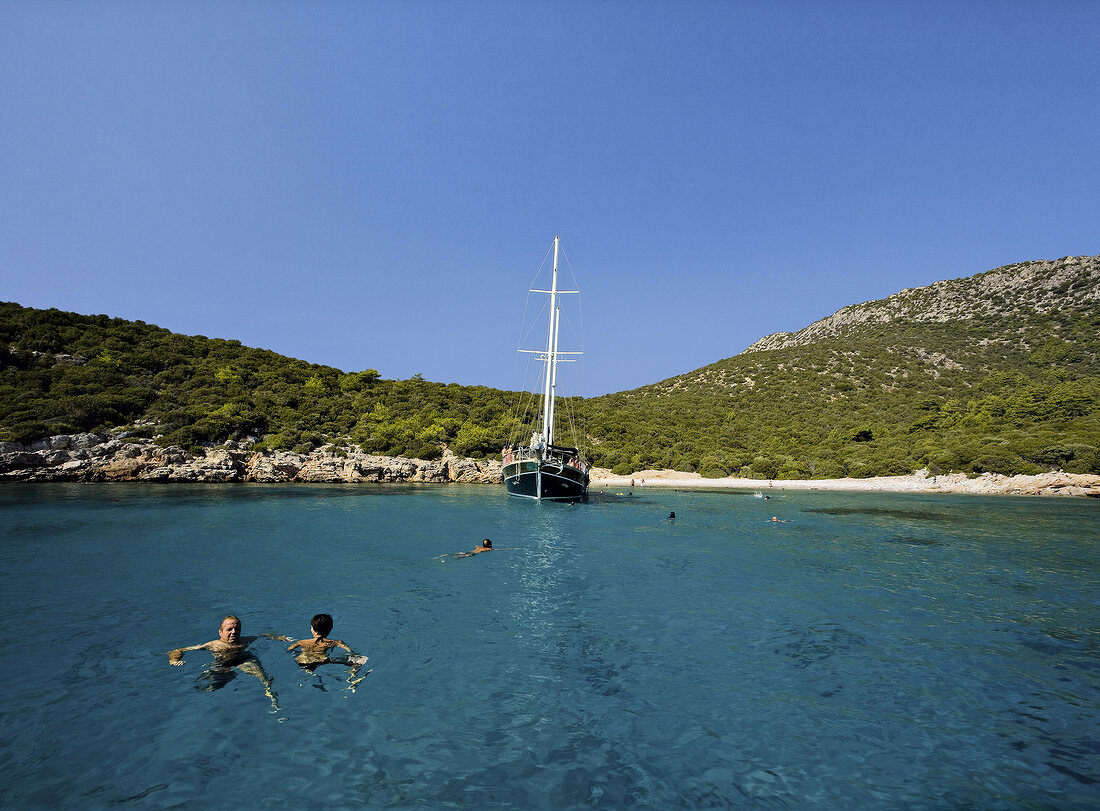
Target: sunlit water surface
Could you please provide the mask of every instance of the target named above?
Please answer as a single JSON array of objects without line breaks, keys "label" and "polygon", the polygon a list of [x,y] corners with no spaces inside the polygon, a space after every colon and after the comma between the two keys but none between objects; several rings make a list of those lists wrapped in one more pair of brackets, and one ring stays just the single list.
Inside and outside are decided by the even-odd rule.
[{"label": "sunlit water surface", "polygon": [[[557,809],[589,807],[918,808],[1082,808],[1100,805],[1100,503],[1077,499],[1020,499],[821,492],[719,493],[635,489],[633,497],[600,492],[586,505],[537,504],[508,498],[494,487],[8,485],[0,488],[0,592],[4,601],[0,800],[5,808],[423,807]],[[212,679],[209,653],[191,652],[184,667],[169,667],[165,650],[214,639],[223,614],[242,618],[245,632],[309,636],[309,617],[320,611],[335,616],[334,635],[370,657],[370,674],[351,692],[346,667],[327,664],[311,676],[297,666],[282,643],[260,639],[253,647],[274,684],[277,712],[256,678]],[[502,550],[463,559],[437,557],[471,548],[487,536]]]}]

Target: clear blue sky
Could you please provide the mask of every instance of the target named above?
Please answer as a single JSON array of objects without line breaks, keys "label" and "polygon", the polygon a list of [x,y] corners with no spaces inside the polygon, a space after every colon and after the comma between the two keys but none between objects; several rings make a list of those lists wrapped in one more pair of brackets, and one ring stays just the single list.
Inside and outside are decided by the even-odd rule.
[{"label": "clear blue sky", "polygon": [[0,301],[142,320],[179,332],[227,338],[347,371],[375,368],[384,376],[514,388],[517,337],[528,284],[558,233],[584,295],[584,395],[636,388],[736,354],[762,335],[800,328],[846,305],[1020,261],[1100,253],[1100,2],[873,2],[217,2],[0,0]]}]

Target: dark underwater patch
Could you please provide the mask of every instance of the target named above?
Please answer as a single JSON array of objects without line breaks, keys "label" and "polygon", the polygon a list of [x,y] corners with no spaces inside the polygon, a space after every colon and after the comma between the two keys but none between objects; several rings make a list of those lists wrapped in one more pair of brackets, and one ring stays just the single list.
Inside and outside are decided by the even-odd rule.
[{"label": "dark underwater patch", "polygon": [[881,508],[809,508],[807,512],[841,516],[848,515],[867,515],[908,520],[917,520],[940,521],[946,520],[945,514],[928,511]]},{"label": "dark underwater patch", "polygon": [[942,542],[934,539],[916,536],[896,535],[889,538],[885,538],[886,542],[922,546],[943,546]]},{"label": "dark underwater patch", "polygon": [[790,631],[787,635],[790,641],[774,649],[774,653],[790,657],[796,661],[799,668],[806,668],[812,665],[821,663],[839,653],[853,652],[867,643],[862,635],[850,632],[838,627],[826,627]]}]

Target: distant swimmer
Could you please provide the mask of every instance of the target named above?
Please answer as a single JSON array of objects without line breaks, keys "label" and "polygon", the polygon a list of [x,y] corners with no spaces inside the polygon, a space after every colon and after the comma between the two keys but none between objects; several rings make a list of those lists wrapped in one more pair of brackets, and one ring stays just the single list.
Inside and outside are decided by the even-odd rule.
[{"label": "distant swimmer", "polygon": [[771,518],[771,522],[780,523],[786,523],[789,521],[778,519],[776,515]]},{"label": "distant swimmer", "polygon": [[449,557],[458,558],[470,557],[484,552],[493,551],[507,551],[515,548],[505,547],[494,547],[490,539],[484,539],[481,545],[467,552],[462,552],[449,555],[445,554],[438,557],[443,560]]},{"label": "distant swimmer", "polygon": [[670,513],[667,519],[667,520],[671,520],[669,521],[675,520],[676,516],[675,511],[671,512]]},{"label": "distant swimmer", "polygon": [[[368,657],[357,654],[341,640],[331,639],[327,636],[333,628],[333,618],[327,614],[316,614],[311,621],[312,638],[298,640],[288,647],[288,652],[298,648],[299,652],[295,657],[296,662],[307,672],[312,673],[322,664],[337,664],[350,666],[348,677],[349,690],[353,691],[366,675],[355,678],[360,667],[367,662]],[[347,652],[347,657],[330,658],[329,652],[334,648],[340,648]]]},{"label": "distant swimmer", "polygon": [[455,554],[454,557],[466,557],[489,551],[493,551],[492,542],[491,540],[486,538],[479,547],[476,547],[469,551]]},{"label": "distant swimmer", "polygon": [[258,659],[246,648],[260,637],[290,642],[292,637],[282,637],[268,633],[257,636],[241,636],[242,621],[234,615],[227,615],[219,627],[219,638],[203,644],[178,648],[166,653],[172,666],[181,666],[185,664],[184,653],[196,650],[204,650],[210,652],[214,658],[214,664],[207,670],[208,690],[214,690],[225,686],[233,677],[232,669],[236,669],[261,681],[275,711],[279,710],[271,679],[263,669]]}]

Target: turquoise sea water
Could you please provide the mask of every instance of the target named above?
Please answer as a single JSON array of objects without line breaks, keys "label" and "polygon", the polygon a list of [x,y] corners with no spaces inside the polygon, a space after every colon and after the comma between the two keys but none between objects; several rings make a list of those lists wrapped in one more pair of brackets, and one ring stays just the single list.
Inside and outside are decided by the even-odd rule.
[{"label": "turquoise sea water", "polygon": [[[635,489],[633,498],[598,492],[586,505],[539,504],[507,498],[495,487],[12,485],[0,487],[0,589],[4,610],[0,715],[0,801],[5,808],[451,807],[456,808],[1084,808],[1100,806],[1100,505],[1097,501],[777,491],[768,502],[748,494]],[[245,632],[309,636],[309,618],[321,610],[335,616],[334,635],[369,657],[370,672],[354,692],[347,690],[347,668],[332,664],[304,673],[278,642],[260,640],[253,646],[277,693],[278,712],[255,677],[211,675],[209,653],[191,652],[184,667],[169,667],[164,651],[213,639],[225,613],[240,615]],[[472,548],[487,536],[502,550],[462,559],[436,557]]]}]

